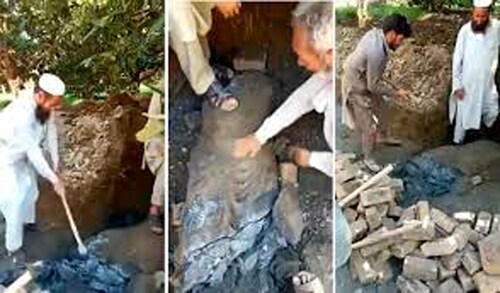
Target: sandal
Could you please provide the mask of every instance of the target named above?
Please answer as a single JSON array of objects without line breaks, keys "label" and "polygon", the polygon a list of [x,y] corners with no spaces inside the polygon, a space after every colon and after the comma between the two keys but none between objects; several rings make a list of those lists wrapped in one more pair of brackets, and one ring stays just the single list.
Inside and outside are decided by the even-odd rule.
[{"label": "sandal", "polygon": [[159,214],[155,214],[157,215],[150,214],[149,217],[150,228],[153,233],[159,235],[163,235],[164,231],[164,224],[163,217]]},{"label": "sandal", "polygon": [[239,107],[239,101],[235,96],[228,92],[223,89],[220,83],[216,80],[210,86],[206,94],[209,100],[213,106],[220,109],[224,111],[232,111]]}]

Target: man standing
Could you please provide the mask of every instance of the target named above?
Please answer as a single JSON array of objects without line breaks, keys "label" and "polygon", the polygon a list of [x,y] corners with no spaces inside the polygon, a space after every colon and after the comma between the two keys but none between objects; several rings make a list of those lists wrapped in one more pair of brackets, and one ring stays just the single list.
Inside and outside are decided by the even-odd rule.
[{"label": "man standing", "polygon": [[397,14],[393,14],[384,20],[381,28],[374,28],[366,33],[360,41],[354,51],[349,55],[344,64],[344,72],[342,80],[342,111],[342,122],[352,129],[356,129],[361,136],[362,148],[365,163],[368,168],[375,172],[380,169],[371,156],[376,142],[382,139],[379,129],[380,113],[380,105],[383,101],[383,96],[391,97],[395,96],[404,99],[408,97],[408,92],[402,89],[396,90],[384,85],[382,79],[389,56],[389,50],[396,50],[402,43],[404,39],[411,36],[411,28],[404,16]]},{"label": "man standing", "polygon": [[449,102],[450,123],[455,123],[453,142],[459,144],[463,142],[468,129],[479,129],[482,121],[487,127],[491,127],[497,118],[498,112],[498,94],[494,80],[497,67],[500,33],[498,20],[490,19],[491,0],[475,0],[471,20],[462,27],[457,38],[453,59],[453,90]]},{"label": "man standing", "polygon": [[[64,193],[63,181],[56,175],[59,163],[56,131],[53,110],[59,108],[62,104],[62,96],[65,90],[65,85],[57,76],[50,74],[43,74],[34,89],[27,89],[20,92],[18,97],[11,102],[0,114],[0,209],[6,221],[5,244],[13,262],[22,261],[22,253],[20,249],[23,243],[23,224],[34,224],[36,203],[38,192],[36,171],[53,184],[56,193],[60,195]],[[52,169],[41,151],[43,142],[50,155],[53,166]]]},{"label": "man standing", "polygon": [[237,0],[233,0],[215,3],[209,2],[193,2],[189,0],[170,0],[168,9],[169,17],[169,43],[171,47],[175,52],[178,58],[182,70],[189,81],[192,88],[197,95],[205,95],[214,106],[226,111],[231,111],[237,108],[239,105],[238,99],[226,90],[216,76],[208,61],[210,57],[210,52],[206,36],[212,25],[212,9],[216,7],[221,12],[225,18],[230,18],[238,14],[242,4]]}]

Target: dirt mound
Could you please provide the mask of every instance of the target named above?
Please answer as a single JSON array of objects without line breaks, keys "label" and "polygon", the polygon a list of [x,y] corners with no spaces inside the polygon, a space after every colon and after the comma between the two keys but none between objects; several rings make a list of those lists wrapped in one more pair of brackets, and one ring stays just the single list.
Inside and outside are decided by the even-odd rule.
[{"label": "dirt mound", "polygon": [[[145,110],[145,106],[128,96],[123,95],[108,98],[105,102],[86,102],[76,107],[62,110],[59,114],[59,130],[61,160],[63,167],[62,175],[66,185],[68,200],[80,229],[86,234],[95,232],[103,228],[113,215],[131,213],[146,214],[153,180],[152,175],[146,170],[141,169],[143,145],[135,140],[135,134],[145,124],[146,119],[140,115]],[[62,227],[67,227],[68,223],[60,202],[54,194],[50,185],[43,181],[41,192],[41,196],[38,206],[38,217],[43,229]]]},{"label": "dirt mound", "polygon": [[410,100],[403,106],[419,112],[428,112],[439,107],[443,107],[447,100],[449,91],[451,87],[452,61],[450,50],[442,45],[432,45],[422,46],[410,44],[395,53],[387,65],[386,78],[397,86],[410,91],[412,94]]}]

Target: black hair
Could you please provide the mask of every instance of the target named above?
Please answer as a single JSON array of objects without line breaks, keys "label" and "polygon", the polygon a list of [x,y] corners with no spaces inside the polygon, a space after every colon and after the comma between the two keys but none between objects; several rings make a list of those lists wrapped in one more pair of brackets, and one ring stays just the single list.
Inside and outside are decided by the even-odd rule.
[{"label": "black hair", "polygon": [[412,34],[412,29],[405,16],[395,13],[397,14],[392,14],[386,17],[383,21],[381,26],[384,33],[384,34],[393,31],[397,34],[400,35],[404,35],[405,38],[409,38]]}]

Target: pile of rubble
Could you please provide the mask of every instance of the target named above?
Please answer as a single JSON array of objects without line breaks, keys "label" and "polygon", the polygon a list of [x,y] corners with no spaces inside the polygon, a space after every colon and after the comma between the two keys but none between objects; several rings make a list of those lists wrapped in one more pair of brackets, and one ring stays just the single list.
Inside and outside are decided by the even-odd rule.
[{"label": "pile of rubble", "polygon": [[[362,284],[383,283],[396,279],[400,292],[467,292],[471,291],[488,292],[500,292],[500,214],[492,214],[482,211],[477,214],[469,211],[456,213],[450,216],[439,209],[430,205],[428,201],[420,201],[406,208],[397,205],[404,187],[403,181],[382,174],[377,181],[366,188],[362,188],[369,176],[358,163],[353,163],[354,155],[348,154],[337,154],[336,162],[336,197],[350,226],[352,242],[351,270]],[[402,264],[402,273],[395,278],[392,264],[393,260],[400,260]],[[346,200],[347,196],[353,200]]]}]

